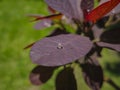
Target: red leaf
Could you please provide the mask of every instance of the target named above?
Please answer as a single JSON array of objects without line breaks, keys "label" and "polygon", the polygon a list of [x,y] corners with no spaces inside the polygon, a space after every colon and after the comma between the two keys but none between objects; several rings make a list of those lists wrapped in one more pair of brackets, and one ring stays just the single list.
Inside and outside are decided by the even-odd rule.
[{"label": "red leaf", "polygon": [[95,22],[101,18],[108,13],[114,8],[116,7],[114,6],[117,6],[120,2],[120,0],[112,0],[108,1],[102,4],[96,8],[94,9],[90,12],[89,13],[86,17],[87,21],[91,21],[95,23]]},{"label": "red leaf", "polygon": [[36,19],[32,21],[36,21],[46,19],[51,19],[52,20],[57,19],[61,19],[62,15],[60,12],[59,14],[55,14],[47,16],[40,16],[36,15],[38,16],[34,15],[29,15],[30,17],[34,17]]}]

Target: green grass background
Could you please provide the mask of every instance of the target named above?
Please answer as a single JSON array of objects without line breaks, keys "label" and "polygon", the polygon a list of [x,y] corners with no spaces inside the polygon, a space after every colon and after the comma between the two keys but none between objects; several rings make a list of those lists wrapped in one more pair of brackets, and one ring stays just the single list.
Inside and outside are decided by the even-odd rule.
[{"label": "green grass background", "polygon": [[[28,19],[27,14],[41,14],[46,15],[48,14],[45,3],[44,4],[43,0],[0,0],[0,90],[54,90],[54,84],[55,76],[44,85],[40,87],[41,86],[33,86],[29,81],[29,74],[35,65],[30,61],[29,54],[29,50],[23,50],[24,47],[30,43],[31,43],[49,34],[49,30],[47,29],[46,29],[42,31],[35,31],[33,27],[34,23],[30,22],[29,21],[29,17]],[[101,59],[100,60],[100,64],[101,63],[105,73],[105,76],[109,77],[115,81],[120,87],[120,55],[118,55],[114,52],[110,50],[105,49],[102,54],[103,54],[103,58]],[[90,90],[85,84],[85,82],[83,81],[81,73],[79,68],[76,68],[77,73],[76,77],[78,81],[78,86],[79,90]],[[106,89],[113,90],[115,89],[105,83],[103,86],[102,90],[108,90]]]}]

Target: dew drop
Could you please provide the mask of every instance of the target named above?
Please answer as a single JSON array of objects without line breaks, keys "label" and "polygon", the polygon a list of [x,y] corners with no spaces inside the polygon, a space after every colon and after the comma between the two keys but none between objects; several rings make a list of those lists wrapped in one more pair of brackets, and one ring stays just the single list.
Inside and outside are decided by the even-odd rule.
[{"label": "dew drop", "polygon": [[63,45],[60,43],[58,43],[57,49],[63,49]]}]

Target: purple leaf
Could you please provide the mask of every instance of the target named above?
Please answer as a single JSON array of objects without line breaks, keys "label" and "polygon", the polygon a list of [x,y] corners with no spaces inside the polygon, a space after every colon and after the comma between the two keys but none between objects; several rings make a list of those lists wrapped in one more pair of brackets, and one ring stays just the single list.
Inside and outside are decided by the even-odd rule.
[{"label": "purple leaf", "polygon": [[57,28],[51,33],[51,34],[46,37],[50,37],[55,36],[62,34],[68,34],[68,32],[63,29]]},{"label": "purple leaf", "polygon": [[100,5],[108,1],[111,1],[109,0],[100,0],[99,5]]},{"label": "purple leaf", "polygon": [[81,0],[45,0],[48,5],[54,9],[60,12],[66,16],[71,18],[78,19],[78,20],[83,19],[83,14],[81,8],[80,9]]},{"label": "purple leaf", "polygon": [[81,6],[82,10],[86,10],[89,11],[93,9],[94,5],[94,0],[82,0],[81,2]]},{"label": "purple leaf", "polygon": [[[108,30],[102,33],[100,37],[100,41],[109,43],[114,44],[120,44],[120,28],[113,28],[115,29]],[[120,24],[119,22],[118,25]]]},{"label": "purple leaf", "polygon": [[102,55],[101,56],[102,47],[99,46],[95,43],[94,43],[92,48],[88,54],[87,53],[87,57],[91,57],[95,52],[96,54],[97,57],[101,57]]},{"label": "purple leaf", "polygon": [[97,61],[95,56],[90,57],[92,58],[87,59],[85,63],[81,65],[84,79],[85,79],[85,81],[89,87],[93,90],[100,90],[101,86],[102,88],[103,80],[103,71],[98,61],[98,59]]},{"label": "purple leaf", "polygon": [[69,34],[65,35],[60,35],[52,37],[48,37],[41,40],[35,43],[31,49],[30,54],[30,56],[32,60],[34,63],[46,66],[57,66],[67,64],[72,62],[81,57],[83,57],[89,52],[92,47],[92,43],[89,39],[89,38],[82,36],[72,34]]},{"label": "purple leaf", "polygon": [[53,74],[53,73],[56,68],[57,67],[46,67],[40,66],[36,66],[32,71],[30,74],[30,77],[29,77],[32,84],[36,85],[40,85],[46,82],[50,79]]},{"label": "purple leaf", "polygon": [[45,0],[48,5],[54,9],[64,14],[69,17],[71,17],[73,14],[74,16],[73,9],[71,6],[71,3],[67,0]]},{"label": "purple leaf", "polygon": [[91,10],[93,8],[94,4],[94,0],[88,0],[90,1],[86,0],[45,0],[47,4],[56,10],[60,12],[66,16],[72,18],[77,19],[81,21],[83,21],[83,16],[84,18],[83,13],[84,11]]},{"label": "purple leaf", "polygon": [[102,33],[103,33],[103,29],[98,28],[95,24],[92,28],[92,29],[95,39],[99,39]]},{"label": "purple leaf", "polygon": [[71,68],[65,68],[65,69],[61,71],[58,75],[56,79],[56,84],[55,87],[56,85],[56,90],[77,90],[77,86],[75,78],[73,73],[73,69]]},{"label": "purple leaf", "polygon": [[34,27],[36,30],[41,30],[47,27],[50,27],[52,23],[53,22],[49,19],[45,19],[41,21],[39,21],[37,22]]},{"label": "purple leaf", "polygon": [[120,52],[120,44],[113,44],[102,42],[97,42],[97,46],[98,44],[99,46],[109,48],[117,51]]},{"label": "purple leaf", "polygon": [[113,13],[116,13],[114,14],[118,13],[117,14],[120,13],[120,4],[119,4],[113,9]]}]

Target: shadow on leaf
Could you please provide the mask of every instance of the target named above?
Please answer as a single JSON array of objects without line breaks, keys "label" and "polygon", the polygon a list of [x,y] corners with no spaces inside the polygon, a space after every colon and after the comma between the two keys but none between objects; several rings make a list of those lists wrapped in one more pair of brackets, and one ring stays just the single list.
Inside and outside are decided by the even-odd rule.
[{"label": "shadow on leaf", "polygon": [[36,85],[40,85],[47,82],[51,77],[52,76],[54,71],[57,67],[48,67],[40,66],[36,66],[31,72],[29,77],[32,84]]}]

